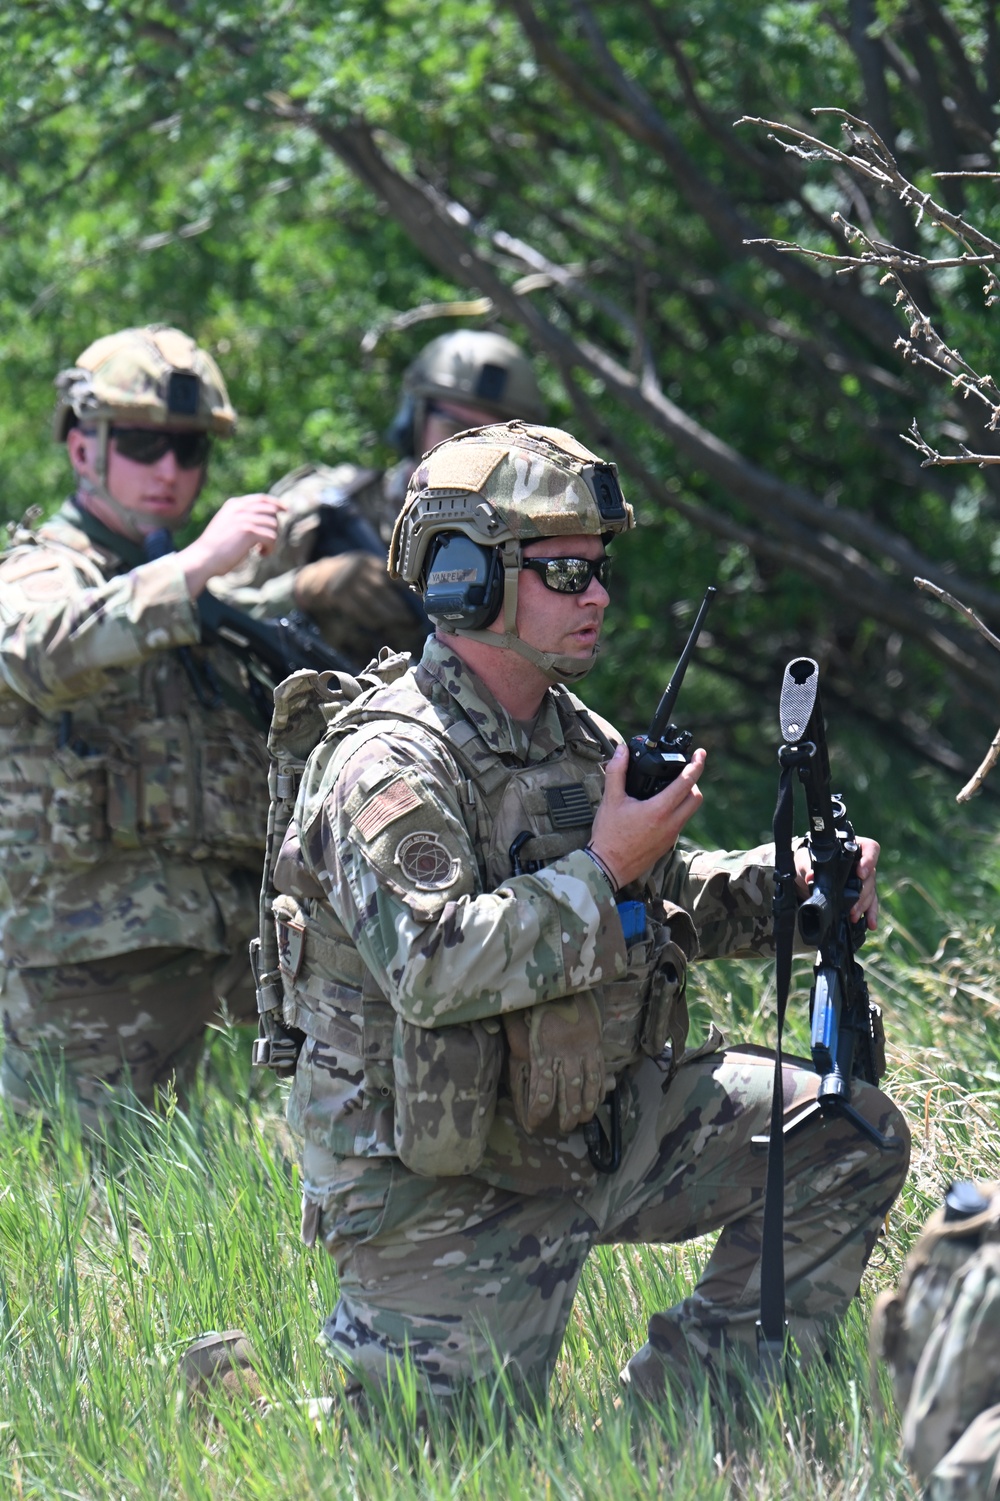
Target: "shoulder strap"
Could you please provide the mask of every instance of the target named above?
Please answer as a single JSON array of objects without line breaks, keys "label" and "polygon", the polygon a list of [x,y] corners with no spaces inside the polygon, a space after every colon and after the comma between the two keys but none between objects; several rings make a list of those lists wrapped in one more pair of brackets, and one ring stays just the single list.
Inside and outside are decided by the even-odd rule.
[{"label": "shoulder strap", "polygon": [[782,1036],[791,978],[796,908],[794,853],[792,849],[794,766],[783,763],[773,824],[775,855],[774,931],[777,1029],[762,1233],[760,1281],[760,1318],[757,1325],[758,1364],[762,1381],[772,1390],[783,1384],[786,1335],[784,1253],[784,1120]]},{"label": "shoulder strap", "polygon": [[606,734],[583,701],[563,684],[555,684],[551,690],[556,701],[557,711],[567,740],[596,744],[604,755],[609,757],[614,753],[615,745]]}]

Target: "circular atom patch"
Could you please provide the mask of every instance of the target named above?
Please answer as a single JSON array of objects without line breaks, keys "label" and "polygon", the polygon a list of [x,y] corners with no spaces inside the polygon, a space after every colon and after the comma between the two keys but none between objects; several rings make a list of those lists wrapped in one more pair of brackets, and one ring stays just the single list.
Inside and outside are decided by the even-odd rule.
[{"label": "circular atom patch", "polygon": [[450,853],[437,834],[431,831],[415,831],[401,840],[395,852],[394,860],[407,880],[419,890],[441,890],[453,885],[457,879],[460,867],[460,861]]}]

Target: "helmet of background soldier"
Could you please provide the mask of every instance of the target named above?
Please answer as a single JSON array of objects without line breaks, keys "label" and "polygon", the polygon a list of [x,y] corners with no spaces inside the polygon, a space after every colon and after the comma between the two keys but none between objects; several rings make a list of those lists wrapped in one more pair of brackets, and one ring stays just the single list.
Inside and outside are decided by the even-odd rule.
[{"label": "helmet of background soldier", "polygon": [[[582,679],[594,662],[540,652],[516,634],[517,588],[524,542],[578,534],[601,536],[605,542],[634,525],[633,509],[623,498],[615,465],[601,459],[563,430],[514,421],[471,430],[440,444],[422,459],[410,480],[407,495],[394,529],[389,556],[389,572],[421,592],[426,613],[445,632],[512,650],[539,667],[552,682]],[[503,633],[486,630],[503,612]]]},{"label": "helmet of background soldier", "polygon": [[420,353],[404,373],[402,402],[388,433],[391,440],[404,456],[418,457],[423,446],[420,441],[429,407],[436,402],[449,402],[472,407],[501,420],[519,418],[532,423],[545,422],[545,408],[531,362],[519,347],[502,334],[484,330],[458,329],[435,338]]},{"label": "helmet of background soldier", "polygon": [[73,366],[60,372],[55,381],[58,397],[54,423],[54,438],[62,442],[75,425],[98,430],[112,423],[202,431],[226,437],[233,432],[237,421],[222,376],[213,358],[181,330],[161,325],[125,329],[101,338],[87,347]]}]

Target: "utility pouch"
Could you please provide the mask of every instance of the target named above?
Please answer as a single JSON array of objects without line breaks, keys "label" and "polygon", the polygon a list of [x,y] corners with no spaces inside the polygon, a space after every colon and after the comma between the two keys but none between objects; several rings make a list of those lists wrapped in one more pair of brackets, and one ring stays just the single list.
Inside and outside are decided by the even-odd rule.
[{"label": "utility pouch", "polygon": [[235,858],[252,853],[259,865],[259,853],[264,845],[267,831],[259,796],[259,788],[267,774],[267,759],[257,737],[234,725],[226,733],[204,734],[197,744],[197,762],[201,804],[200,835],[213,854],[220,858]]},{"label": "utility pouch", "polygon": [[431,1029],[418,1027],[397,1016],[393,1032],[392,1055],[395,1098],[394,1140],[396,1152],[406,1167],[424,1177],[446,1177],[470,1174],[481,1164],[494,1117],[503,1056],[502,1032],[499,1021],[477,1022]]},{"label": "utility pouch", "polygon": [[657,1058],[669,1042],[672,1046],[675,1060],[679,1059],[689,1029],[685,993],[687,961],[683,949],[673,940],[660,903],[620,902],[618,908],[627,945],[627,972],[624,978],[601,987],[604,1016],[603,1041],[608,1072],[616,1075],[642,1053]]},{"label": "utility pouch", "polygon": [[180,848],[195,842],[195,820],[196,788],[190,736],[186,724],[179,720],[157,719],[133,727],[127,740],[113,753],[109,768],[108,816],[112,841],[117,848],[134,849],[153,842]]},{"label": "utility pouch", "polygon": [[[686,980],[687,960],[680,947],[668,939],[658,948],[653,968],[640,1036],[641,1050],[649,1057],[660,1057],[668,1043],[672,1046],[674,1061],[678,1061],[688,1032],[688,1017],[686,999]],[[666,936],[661,928],[660,935]]]}]

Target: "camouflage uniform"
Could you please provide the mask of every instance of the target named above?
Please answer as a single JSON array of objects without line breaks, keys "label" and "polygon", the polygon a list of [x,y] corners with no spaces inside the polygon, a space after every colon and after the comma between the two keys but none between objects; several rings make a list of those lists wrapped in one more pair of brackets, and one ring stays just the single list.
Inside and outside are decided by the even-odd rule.
[{"label": "camouflage uniform", "polygon": [[871,1335],[873,1389],[877,1389],[875,1365],[880,1358],[888,1363],[901,1424],[902,1451],[931,1501],[994,1501],[1000,1491],[1000,1184],[955,1183],[948,1189],[944,1205],[933,1213],[908,1255],[898,1289],[881,1293],[872,1312]]},{"label": "camouflage uniform", "polygon": [[372,568],[370,558],[358,550],[358,521],[367,532],[368,547],[387,549],[419,454],[427,415],[435,400],[470,406],[492,417],[543,421],[543,402],[529,361],[511,340],[490,331],[462,329],[438,337],[422,350],[404,374],[402,403],[390,433],[404,457],[389,470],[366,469],[350,463],[302,466],[277,482],[269,492],[282,497],[288,506],[275,548],[265,557],[252,556],[226,577],[213,581],[213,592],[258,618],[279,618],[298,608],[310,565],[327,556],[323,515],[352,519],[342,530],[331,526],[340,562],[307,609],[330,645],[359,667],[373,659],[384,644],[419,656],[429,625],[406,590]]},{"label": "camouflage uniform", "polygon": [[[468,779],[433,730],[413,725],[416,692],[474,756],[503,762],[510,783],[524,767],[545,766],[557,787],[573,786],[578,763],[567,769],[567,731],[577,727],[554,692],[529,741],[458,659],[430,640],[418,669],[366,701],[365,714],[386,713],[375,733],[358,732],[333,756],[334,738],[313,756],[297,809],[301,843],[289,842],[280,879],[296,906],[279,908],[287,1020],[307,1033],[289,1104],[289,1121],[304,1138],[303,1236],[308,1245],[320,1238],[337,1262],[342,1297],[325,1330],[345,1363],[377,1377],[406,1344],[439,1392],[489,1365],[491,1342],[530,1380],[545,1382],[557,1356],[583,1261],[593,1244],[679,1240],[722,1227],[720,1242],[693,1296],[650,1322],[650,1344],[633,1365],[633,1379],[647,1391],[661,1381],[660,1358],[716,1347],[722,1335],[752,1342],[758,1309],[760,1228],[765,1158],[751,1149],[750,1137],[767,1130],[772,1068],[771,1056],[745,1049],[690,1056],[674,1071],[672,1051],[630,1062],[623,1071],[625,1153],[618,1173],[598,1178],[580,1132],[524,1134],[501,1093],[483,1159],[471,1175],[433,1179],[407,1170],[394,1152],[392,1063],[378,1083],[364,1045],[377,1049],[378,1019],[360,995],[373,981],[398,1014],[423,1029],[494,1019],[627,972],[619,916],[605,880],[583,850],[591,820],[563,833],[575,849],[533,874],[483,882],[483,839],[469,804]],[[822,1122],[789,1143],[786,1256],[789,1306],[797,1339],[806,1347],[853,1297],[883,1217],[905,1177],[904,1154],[879,1153],[845,1123]],[[654,880],[669,909],[675,968],[683,973],[685,956],[770,955],[771,857],[766,848],[746,854],[674,854]],[[879,1091],[857,1086],[856,1107],[883,1132],[906,1137],[902,1117]],[[786,1108],[790,1114],[814,1096],[817,1080],[810,1067],[786,1064]],[[433,847],[434,865],[422,877],[415,856]],[[358,835],[358,823],[369,829],[399,810],[370,840]],[[349,966],[350,936],[363,963]],[[326,945],[327,969],[313,954]]]},{"label": "camouflage uniform", "polygon": [[[89,1122],[128,1069],[133,1089],[144,1099],[191,1057],[222,998],[235,1015],[256,1014],[245,956],[253,925],[266,815],[261,783],[266,757],[260,734],[234,708],[200,703],[189,672],[206,686],[233,673],[228,653],[201,650],[199,617],[175,555],[129,569],[113,546],[93,541],[93,522],[69,502],[37,531],[20,528],[0,561],[0,938],[4,1037],[0,1087],[15,1109],[24,1109],[64,1065]],[[136,344],[162,362],[161,344],[182,361],[194,346],[176,331],[130,330],[92,346],[100,358],[67,374],[100,395],[101,361],[125,353],[126,374],[134,376]],[[148,390],[136,389],[134,418],[149,427],[165,419],[151,373]],[[234,419],[226,402],[218,423]],[[209,426],[197,412],[187,425]],[[122,538],[125,557],[136,550]],[[64,405],[60,425],[72,418]]]},{"label": "camouflage uniform", "polygon": [[[387,547],[413,465],[407,460],[387,471],[365,470],[346,463],[334,467],[305,465],[271,486],[270,493],[283,499],[288,509],[281,518],[277,546],[266,556],[254,554],[225,576],[211,581],[214,594],[257,618],[272,619],[290,615],[298,608],[296,590],[303,569],[324,555],[321,537],[325,505],[334,516],[346,505],[369,531],[371,542]],[[390,579],[381,560],[351,546],[350,533],[337,546],[343,546],[339,587],[344,603],[339,607],[313,611],[313,617],[325,640],[359,668],[374,658],[390,634],[392,647],[419,655],[428,628],[413,595]]]},{"label": "camouflage uniform", "polygon": [[[585,848],[602,791],[602,767],[620,737],[561,685],[549,689],[533,727],[517,724],[446,644],[432,638],[415,668],[387,657],[365,693],[319,706],[329,725],[305,766],[292,821],[272,873],[285,1024],[304,1034],[287,1113],[303,1141],[303,1240],[323,1243],[338,1265],[341,1297],[324,1331],[345,1366],[376,1381],[408,1348],[431,1389],[444,1395],[490,1367],[495,1349],[527,1386],[543,1389],[560,1348],[581,1268],[593,1244],[681,1241],[713,1229],[722,1234],[692,1296],[650,1320],[649,1339],[627,1370],[640,1391],[662,1393],[665,1366],[686,1377],[690,1362],[728,1342],[752,1346],[759,1301],[759,1262],[765,1158],[750,1141],[768,1129],[773,1058],[759,1049],[726,1049],[715,1032],[705,1048],[686,1054],[688,961],[772,952],[772,848],[736,853],[670,852],[643,881],[616,894]],[[793,1334],[808,1351],[854,1296],[883,1218],[905,1178],[906,1152],[881,1152],[848,1123],[820,1119],[787,1143],[786,1279]],[[426,458],[393,562],[406,576],[408,549],[421,547],[419,527],[477,525],[515,550],[526,537],[625,529],[594,511],[591,456],[565,435],[511,424],[447,443]],[[595,1172],[583,1128],[561,1131],[556,1110],[535,1130],[525,1128],[512,1052],[518,1024],[574,1028],[597,1008],[607,1085],[617,1084],[622,1114],[622,1164],[613,1174]],[[908,1140],[902,1115],[877,1089],[858,1085],[853,1103],[881,1132]],[[785,1111],[792,1116],[816,1096],[817,1076],[794,1060],[785,1065]],[[537,462],[556,438],[565,465],[560,475]],[[627,936],[625,903],[641,904],[642,921]],[[610,1135],[609,1104],[597,1116]]]}]

